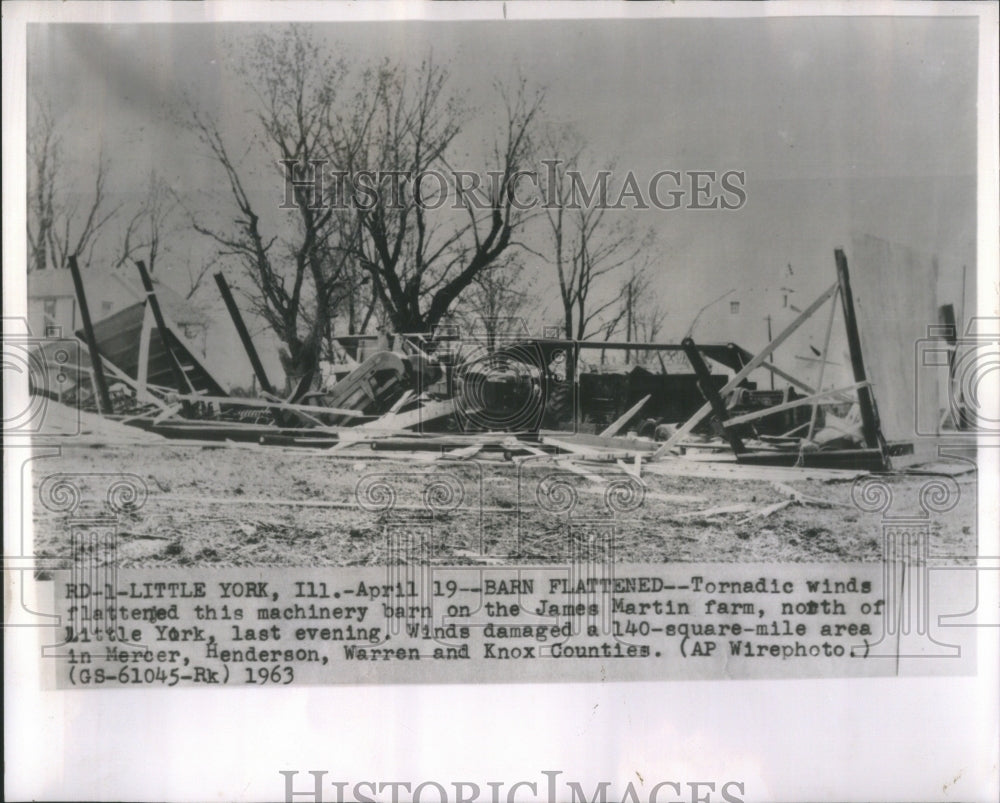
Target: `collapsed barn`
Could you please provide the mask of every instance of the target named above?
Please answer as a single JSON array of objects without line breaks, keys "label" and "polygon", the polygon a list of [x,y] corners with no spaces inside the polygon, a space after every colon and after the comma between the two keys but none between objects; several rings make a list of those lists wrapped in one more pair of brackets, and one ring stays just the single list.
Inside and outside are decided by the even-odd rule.
[{"label": "collapsed barn", "polygon": [[[921,326],[940,320],[939,337],[954,360],[955,329],[953,308],[928,303],[927,287],[932,286],[937,265],[872,237],[854,242],[853,255],[863,266],[852,278],[844,250],[835,251],[833,283],[756,354],[734,343],[700,342],[689,336],[676,343],[581,341],[523,336],[498,339],[464,336],[450,326],[419,334],[345,336],[338,339],[345,360],[325,388],[314,375],[303,376],[287,394],[280,394],[266,372],[223,275],[215,279],[261,390],[255,399],[232,395],[164,312],[143,263],[136,263],[147,297],[101,320],[91,321],[84,281],[74,259],[70,260],[83,325],[76,333],[84,359],[70,384],[50,393],[60,401],[166,438],[205,441],[236,441],[337,451],[361,448],[465,457],[495,453],[507,460],[525,456],[620,463],[637,474],[643,461],[693,459],[803,468],[884,471],[937,457],[917,418],[930,410],[932,430],[963,425],[964,417],[942,409],[940,400],[952,387],[923,389],[913,382],[912,332],[881,308],[888,297]],[[819,380],[808,381],[776,365],[772,355],[808,320],[824,315],[825,337],[819,356]],[[832,388],[824,373],[838,316],[849,353],[851,382]],[[645,354],[642,364],[628,357]]]}]

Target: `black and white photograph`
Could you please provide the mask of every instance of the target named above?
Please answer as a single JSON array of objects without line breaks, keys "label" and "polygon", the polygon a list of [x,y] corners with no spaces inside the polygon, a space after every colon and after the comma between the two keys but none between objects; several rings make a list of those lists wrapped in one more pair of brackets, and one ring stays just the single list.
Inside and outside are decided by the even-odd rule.
[{"label": "black and white photograph", "polygon": [[[497,32],[493,22],[172,26],[35,25],[28,30],[28,320],[32,333],[59,335],[43,355],[46,373],[59,373],[60,338],[77,340],[79,357],[63,384],[45,388],[44,425],[78,427],[59,459],[59,471],[134,474],[149,497],[119,545],[119,566],[383,565],[388,557],[372,510],[421,506],[425,486],[444,476],[433,558],[452,562],[560,560],[568,544],[546,514],[573,503],[577,517],[597,517],[609,484],[643,504],[635,526],[618,540],[616,558],[633,562],[879,560],[871,519],[850,508],[851,478],[886,470],[903,507],[916,508],[921,480],[899,470],[939,462],[938,441],[975,427],[976,392],[921,357],[949,353],[976,315],[976,20],[841,18],[817,26],[808,20],[561,21],[557,54],[539,56],[556,23],[523,22]],[[974,485],[934,538],[954,554],[975,554]],[[36,513],[36,552],[47,557],[67,554],[61,510]],[[848,68],[834,61],[845,39],[862,45]],[[968,451],[947,456],[951,473],[976,467]],[[603,57],[625,42],[636,63]]]},{"label": "black and white photograph", "polygon": [[[77,799],[392,800],[988,800],[996,792],[997,8],[989,4],[417,3],[412,7],[14,3],[4,17],[4,479],[6,632],[17,634],[19,682],[45,707],[82,695],[85,712],[117,711],[127,696],[139,710],[108,714],[143,730],[145,706],[199,706],[215,722],[239,697],[242,721],[290,699],[277,721],[317,726],[307,695],[346,701],[431,697],[477,731],[475,713],[509,694],[508,724],[489,738],[538,727],[570,700],[609,720],[574,754],[573,739],[531,734],[506,760],[358,759],[360,746],[400,737],[363,723],[353,765],[293,741],[228,755],[197,782],[192,768],[165,788],[142,787],[137,766],[117,763]],[[780,695],[784,683],[825,712],[859,687],[858,699],[906,710],[904,689],[944,706],[934,684],[956,684],[963,698],[931,713],[940,727],[860,726],[874,708],[821,738],[810,731],[825,768],[809,781],[794,757],[801,705]],[[698,758],[659,757],[597,698],[675,723],[744,695],[786,727],[754,759],[753,725],[697,735]],[[11,799],[64,799],[83,771],[71,739],[120,742],[95,723],[64,731],[62,771],[33,781],[7,754]],[[132,747],[164,778],[175,760],[155,755],[152,733]],[[866,741],[911,738],[911,753],[880,756]],[[902,781],[856,784],[875,765],[891,763]],[[18,752],[37,768],[44,736],[29,739]],[[462,742],[460,726],[437,735],[445,744]]]}]

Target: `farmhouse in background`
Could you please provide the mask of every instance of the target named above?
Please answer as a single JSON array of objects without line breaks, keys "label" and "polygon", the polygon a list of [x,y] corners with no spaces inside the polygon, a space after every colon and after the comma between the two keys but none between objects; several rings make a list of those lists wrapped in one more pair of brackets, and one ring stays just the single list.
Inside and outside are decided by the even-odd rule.
[{"label": "farmhouse in background", "polygon": [[[59,332],[60,336],[69,336],[83,326],[70,270],[49,269],[27,273],[28,316],[31,332],[37,336]],[[88,303],[91,316],[96,323],[127,307],[146,299],[140,284],[129,279],[118,272],[97,272],[87,271],[86,278]],[[160,305],[166,315],[200,352],[200,356],[205,357],[209,319],[198,307],[165,284],[160,283],[154,277],[153,281]]]}]

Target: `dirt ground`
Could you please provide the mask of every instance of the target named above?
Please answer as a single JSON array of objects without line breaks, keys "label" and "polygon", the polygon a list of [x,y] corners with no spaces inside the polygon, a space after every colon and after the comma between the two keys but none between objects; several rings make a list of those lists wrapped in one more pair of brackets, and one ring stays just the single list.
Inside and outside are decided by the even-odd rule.
[{"label": "dirt ground", "polygon": [[[364,450],[342,455],[267,447],[210,447],[168,442],[161,445],[125,446],[63,445],[61,455],[33,461],[35,554],[70,559],[69,517],[107,514],[107,487],[123,474],[134,475],[145,501],[118,514],[118,561],[120,567],[377,565],[422,559],[445,564],[542,564],[564,560],[582,550],[607,550],[612,541],[617,562],[785,562],[878,561],[882,553],[882,513],[863,512],[852,501],[852,481],[797,480],[780,486],[768,481],[643,475],[643,489],[615,467],[586,467],[604,483],[542,460],[517,464],[498,457],[462,462],[399,459]],[[961,492],[954,509],[929,515],[931,556],[975,555],[976,473],[967,473],[948,481]],[[892,495],[891,515],[923,515],[918,496],[933,477],[897,474],[883,478]],[[79,503],[73,510],[39,501],[52,491],[60,473],[79,488]],[[771,508],[790,499],[790,489],[824,504],[794,502],[776,511]]]}]

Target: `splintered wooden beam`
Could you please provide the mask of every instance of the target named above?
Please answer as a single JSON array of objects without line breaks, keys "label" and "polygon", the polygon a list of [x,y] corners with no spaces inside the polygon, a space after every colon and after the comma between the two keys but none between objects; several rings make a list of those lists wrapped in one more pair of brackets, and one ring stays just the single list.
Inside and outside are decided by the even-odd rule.
[{"label": "splintered wooden beam", "polygon": [[[718,393],[721,395],[733,389],[754,370],[761,366],[774,351],[783,343],[835,293],[839,286],[839,282],[835,282],[823,293],[769,344],[738,372],[733,377]],[[682,439],[688,435],[712,410],[711,404],[706,403],[690,418],[651,456],[655,459],[660,459]]]},{"label": "splintered wooden beam", "polygon": [[599,434],[600,437],[611,437],[617,434],[621,427],[628,423],[629,420],[637,414],[649,399],[650,395],[647,394],[635,405],[601,432]]},{"label": "splintered wooden beam", "polygon": [[768,416],[801,406],[810,405],[822,400],[844,393],[861,389],[870,386],[869,382],[862,382],[836,389],[832,389],[769,407],[730,418],[723,422],[723,426],[729,427]]},{"label": "splintered wooden beam", "polygon": [[360,425],[353,429],[384,431],[390,432],[402,430],[452,414],[455,410],[455,403],[453,399],[426,402],[419,408],[403,413],[388,413],[377,419]]},{"label": "splintered wooden beam", "polygon": [[[831,340],[832,328],[837,306],[836,299],[831,305],[830,313],[828,319],[821,356],[822,360],[820,367],[818,381],[818,387],[821,391],[824,383],[827,360]],[[805,440],[806,443],[812,440],[816,425],[818,413],[818,405],[815,405],[812,410],[807,434]],[[838,296],[841,290],[838,287]]]},{"label": "splintered wooden beam", "polygon": [[772,363],[765,361],[760,367],[767,370],[792,385],[808,393],[814,393],[816,389],[802,381],[791,374],[779,368]]},{"label": "splintered wooden beam", "polygon": [[274,410],[289,411],[318,415],[325,414],[361,418],[366,418],[366,414],[346,408],[327,407],[316,405],[307,405],[273,401],[262,399],[192,394],[175,395],[174,398],[182,402],[200,402],[217,404],[221,406],[263,408]]}]

